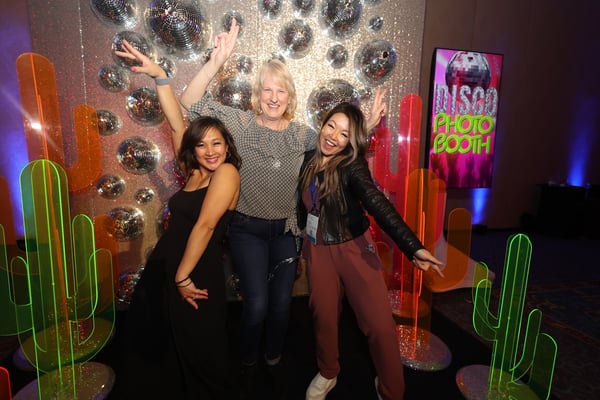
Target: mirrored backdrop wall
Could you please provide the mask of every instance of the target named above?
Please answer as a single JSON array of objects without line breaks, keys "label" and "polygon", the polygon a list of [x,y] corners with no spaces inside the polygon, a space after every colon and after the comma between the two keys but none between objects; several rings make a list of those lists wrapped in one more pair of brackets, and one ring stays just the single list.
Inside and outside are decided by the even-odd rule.
[{"label": "mirrored backdrop wall", "polygon": [[[284,60],[294,76],[299,98],[295,119],[317,126],[325,110],[342,100],[358,103],[364,111],[368,111],[372,92],[379,86],[388,87],[390,108],[387,124],[392,133],[397,131],[400,99],[406,94],[418,92],[425,1],[421,0],[107,0],[28,0],[33,51],[47,57],[55,66],[66,158],[68,164],[86,155],[74,154],[72,111],[77,104],[87,103],[97,110],[102,146],[102,175],[93,188],[70,195],[72,213],[86,213],[93,218],[103,215],[111,215],[113,234],[118,239],[121,286],[132,282],[163,229],[167,213],[166,201],[180,184],[174,171],[169,129],[158,106],[152,80],[145,76],[131,73],[128,62],[115,56],[114,52],[124,38],[158,61],[172,74],[175,91],[178,95],[205,60],[214,35],[228,29],[232,16],[241,23],[241,32],[232,57],[209,89],[222,102],[241,108],[249,107],[250,87],[258,67],[266,58],[277,57]],[[392,153],[390,165],[395,165],[396,158]]]}]

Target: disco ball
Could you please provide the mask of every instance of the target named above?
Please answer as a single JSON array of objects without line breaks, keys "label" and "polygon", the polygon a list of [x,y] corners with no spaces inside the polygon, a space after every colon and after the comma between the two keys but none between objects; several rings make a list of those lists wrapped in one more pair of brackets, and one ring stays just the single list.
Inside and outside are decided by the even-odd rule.
[{"label": "disco ball", "polygon": [[381,16],[375,15],[370,18],[368,24],[369,29],[374,32],[378,32],[382,29],[384,22],[384,18]]},{"label": "disco ball", "polygon": [[293,0],[292,3],[295,15],[298,17],[307,17],[312,12],[315,7],[315,1],[313,0]]},{"label": "disco ball", "polygon": [[450,87],[454,85],[461,86],[466,85],[470,87],[482,87],[484,90],[488,88],[491,78],[491,72],[489,64],[486,57],[482,53],[463,51],[459,51],[454,54],[447,65],[446,72],[446,84]]},{"label": "disco ball", "polygon": [[242,36],[244,25],[245,25],[244,20],[242,16],[239,12],[233,10],[226,13],[223,17],[221,26],[222,24],[223,31],[227,32],[231,29],[232,19],[236,18],[236,22],[239,27],[238,38]]},{"label": "disco ball", "polygon": [[345,46],[340,44],[336,44],[328,49],[326,56],[327,60],[332,67],[337,69],[345,67],[348,59],[348,51]]},{"label": "disco ball", "polygon": [[258,0],[259,13],[265,17],[270,19],[274,19],[278,17],[281,13],[282,9],[282,0]]},{"label": "disco ball", "polygon": [[199,53],[206,48],[211,38],[211,30],[205,14],[196,0],[153,0],[149,5],[144,14],[146,26],[156,42],[165,47],[168,52],[182,59],[192,59],[198,57]]},{"label": "disco ball", "polygon": [[109,234],[119,241],[128,241],[138,237],[144,232],[144,218],[143,214],[139,209],[131,207],[117,207],[108,212],[109,217],[106,223],[106,228]]},{"label": "disco ball", "polygon": [[320,15],[320,22],[327,36],[332,39],[338,40],[345,39],[352,35],[358,27],[362,12],[362,5],[360,0],[327,0],[323,2]]},{"label": "disco ball", "polygon": [[158,96],[155,90],[147,87],[142,87],[131,92],[126,98],[126,111],[131,118],[142,125],[156,125],[163,121],[164,117],[164,114],[159,103]]},{"label": "disco ball", "polygon": [[135,200],[137,204],[146,204],[152,201],[155,196],[155,192],[150,188],[145,187],[140,189],[139,189],[135,192],[134,197]]},{"label": "disco ball", "polygon": [[238,72],[245,74],[250,74],[252,71],[254,66],[251,58],[247,56],[241,56],[237,59],[236,64],[236,68]]},{"label": "disco ball", "polygon": [[98,77],[100,85],[105,89],[111,92],[119,92],[124,90],[128,88],[130,82],[129,77],[126,71],[122,68],[116,65],[112,64],[105,64],[100,67],[98,71]]},{"label": "disco ball", "polygon": [[126,57],[122,57],[115,54],[115,51],[123,51],[122,42],[124,39],[133,47],[154,61],[156,57],[156,52],[154,47],[145,36],[133,31],[123,31],[118,33],[113,37],[111,51],[113,58],[119,65],[128,69],[133,66],[137,66],[142,65],[135,60]]},{"label": "disco ball", "polygon": [[341,79],[334,79],[328,81],[324,84],[313,90],[309,96],[307,102],[307,113],[308,119],[314,128],[319,130],[323,121],[324,116],[335,106],[343,102],[347,102],[358,106],[360,105],[359,94],[357,90],[352,85],[346,81]]},{"label": "disco ball", "polygon": [[159,237],[167,231],[169,224],[171,216],[171,213],[168,204],[164,204],[158,215],[157,220],[157,236]]},{"label": "disco ball", "polygon": [[119,116],[108,110],[100,109],[96,111],[98,122],[98,128],[101,135],[107,136],[115,134],[121,129],[122,125],[122,121]]},{"label": "disco ball", "polygon": [[215,98],[221,103],[225,105],[240,109],[245,111],[249,109],[251,105],[251,97],[252,89],[250,83],[239,77],[233,77],[224,79],[218,83],[215,89]]},{"label": "disco ball", "polygon": [[138,136],[133,136],[123,141],[119,146],[117,152],[117,159],[124,169],[131,173],[139,175],[148,173],[154,170],[156,167],[160,158],[160,152],[157,146],[152,142],[145,138]]},{"label": "disco ball", "polygon": [[140,279],[144,269],[145,265],[140,265],[136,271],[127,272],[120,275],[119,280],[119,285],[118,290],[116,294],[116,302],[117,306],[121,309],[126,309],[130,305],[136,286]]},{"label": "disco ball", "polygon": [[91,0],[91,7],[95,15],[102,21],[114,26],[119,26],[129,28],[133,27],[137,22],[136,13],[137,9],[135,0]]},{"label": "disco ball", "polygon": [[380,3],[381,0],[364,0],[365,4],[368,6],[374,6]]},{"label": "disco ball", "polygon": [[363,44],[356,53],[354,61],[355,65],[355,69],[357,76],[363,83],[375,86],[383,82],[390,75],[394,68],[396,63],[396,52],[392,44],[385,40],[377,39]]},{"label": "disco ball", "polygon": [[161,57],[157,60],[157,64],[166,72],[168,77],[172,77],[175,76],[176,72],[176,64],[170,59],[165,57]]},{"label": "disco ball", "polygon": [[97,180],[96,187],[97,191],[100,196],[104,198],[111,199],[117,198],[123,194],[125,190],[125,181],[120,177],[116,175],[104,175]]},{"label": "disco ball", "polygon": [[313,41],[313,35],[310,26],[305,22],[303,20],[297,19],[286,24],[281,30],[279,34],[279,43],[283,50],[284,54],[294,59],[298,59],[304,57],[309,51]]}]

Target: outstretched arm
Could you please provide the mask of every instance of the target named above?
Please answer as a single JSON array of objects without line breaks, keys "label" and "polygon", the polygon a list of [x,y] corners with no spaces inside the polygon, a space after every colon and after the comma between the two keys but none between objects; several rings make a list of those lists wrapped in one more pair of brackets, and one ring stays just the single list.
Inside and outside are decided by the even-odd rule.
[{"label": "outstretched arm", "polygon": [[216,36],[214,42],[214,47],[209,59],[201,68],[192,79],[187,87],[182,94],[180,98],[181,103],[186,110],[203,97],[210,82],[219,70],[224,64],[231,54],[235,45],[239,31],[239,26],[236,20],[232,18],[231,26],[229,32],[223,32]]},{"label": "outstretched arm", "polygon": [[172,139],[175,155],[177,155],[186,126],[180,106],[169,82],[166,72],[157,64],[148,57],[139,51],[124,39],[122,45],[124,51],[115,51],[116,55],[138,61],[141,65],[131,67],[132,72],[140,72],[146,74],[155,80],[156,84],[156,89],[161,107],[172,130]]}]

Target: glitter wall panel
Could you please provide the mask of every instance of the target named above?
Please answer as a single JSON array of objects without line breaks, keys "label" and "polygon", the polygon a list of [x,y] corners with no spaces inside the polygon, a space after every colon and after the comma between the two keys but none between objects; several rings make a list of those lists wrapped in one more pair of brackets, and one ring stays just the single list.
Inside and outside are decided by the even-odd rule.
[{"label": "glitter wall panel", "polygon": [[[317,125],[331,98],[358,102],[365,111],[369,110],[371,93],[378,85],[389,89],[389,114],[386,122],[391,132],[399,132],[399,106],[401,97],[418,91],[425,2],[418,0],[293,0],[289,1],[259,0],[247,1],[195,0],[28,0],[33,51],[45,56],[55,65],[66,165],[77,163],[78,156],[73,131],[73,110],[83,103],[97,110],[101,151],[101,177],[88,188],[72,194],[71,206],[74,213],[85,213],[91,216],[118,240],[118,257],[122,275],[137,272],[162,231],[166,213],[165,202],[179,186],[173,167],[173,158],[168,127],[157,104],[153,83],[148,77],[131,73],[126,63],[114,56],[113,51],[123,38],[142,48],[174,75],[173,85],[178,95],[202,64],[214,35],[227,29],[231,17],[236,17],[242,26],[233,56],[209,89],[219,100],[239,108],[248,107],[250,85],[260,64],[269,57],[283,58],[295,78],[300,101],[295,119]],[[396,156],[390,154],[390,165],[396,165]]]}]

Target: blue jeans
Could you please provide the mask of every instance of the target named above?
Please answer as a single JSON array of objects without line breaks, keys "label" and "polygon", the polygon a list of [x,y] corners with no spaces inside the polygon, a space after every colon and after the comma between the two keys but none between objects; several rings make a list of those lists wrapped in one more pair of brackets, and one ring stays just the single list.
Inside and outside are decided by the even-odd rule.
[{"label": "blue jeans", "polygon": [[252,364],[258,361],[264,329],[264,357],[268,360],[273,360],[281,356],[288,325],[293,285],[296,278],[298,252],[294,236],[289,232],[285,232],[285,220],[269,220],[251,217],[236,212],[231,221],[229,229],[229,239],[233,264],[239,277],[243,303],[240,327],[240,349],[241,359],[244,364]]}]

